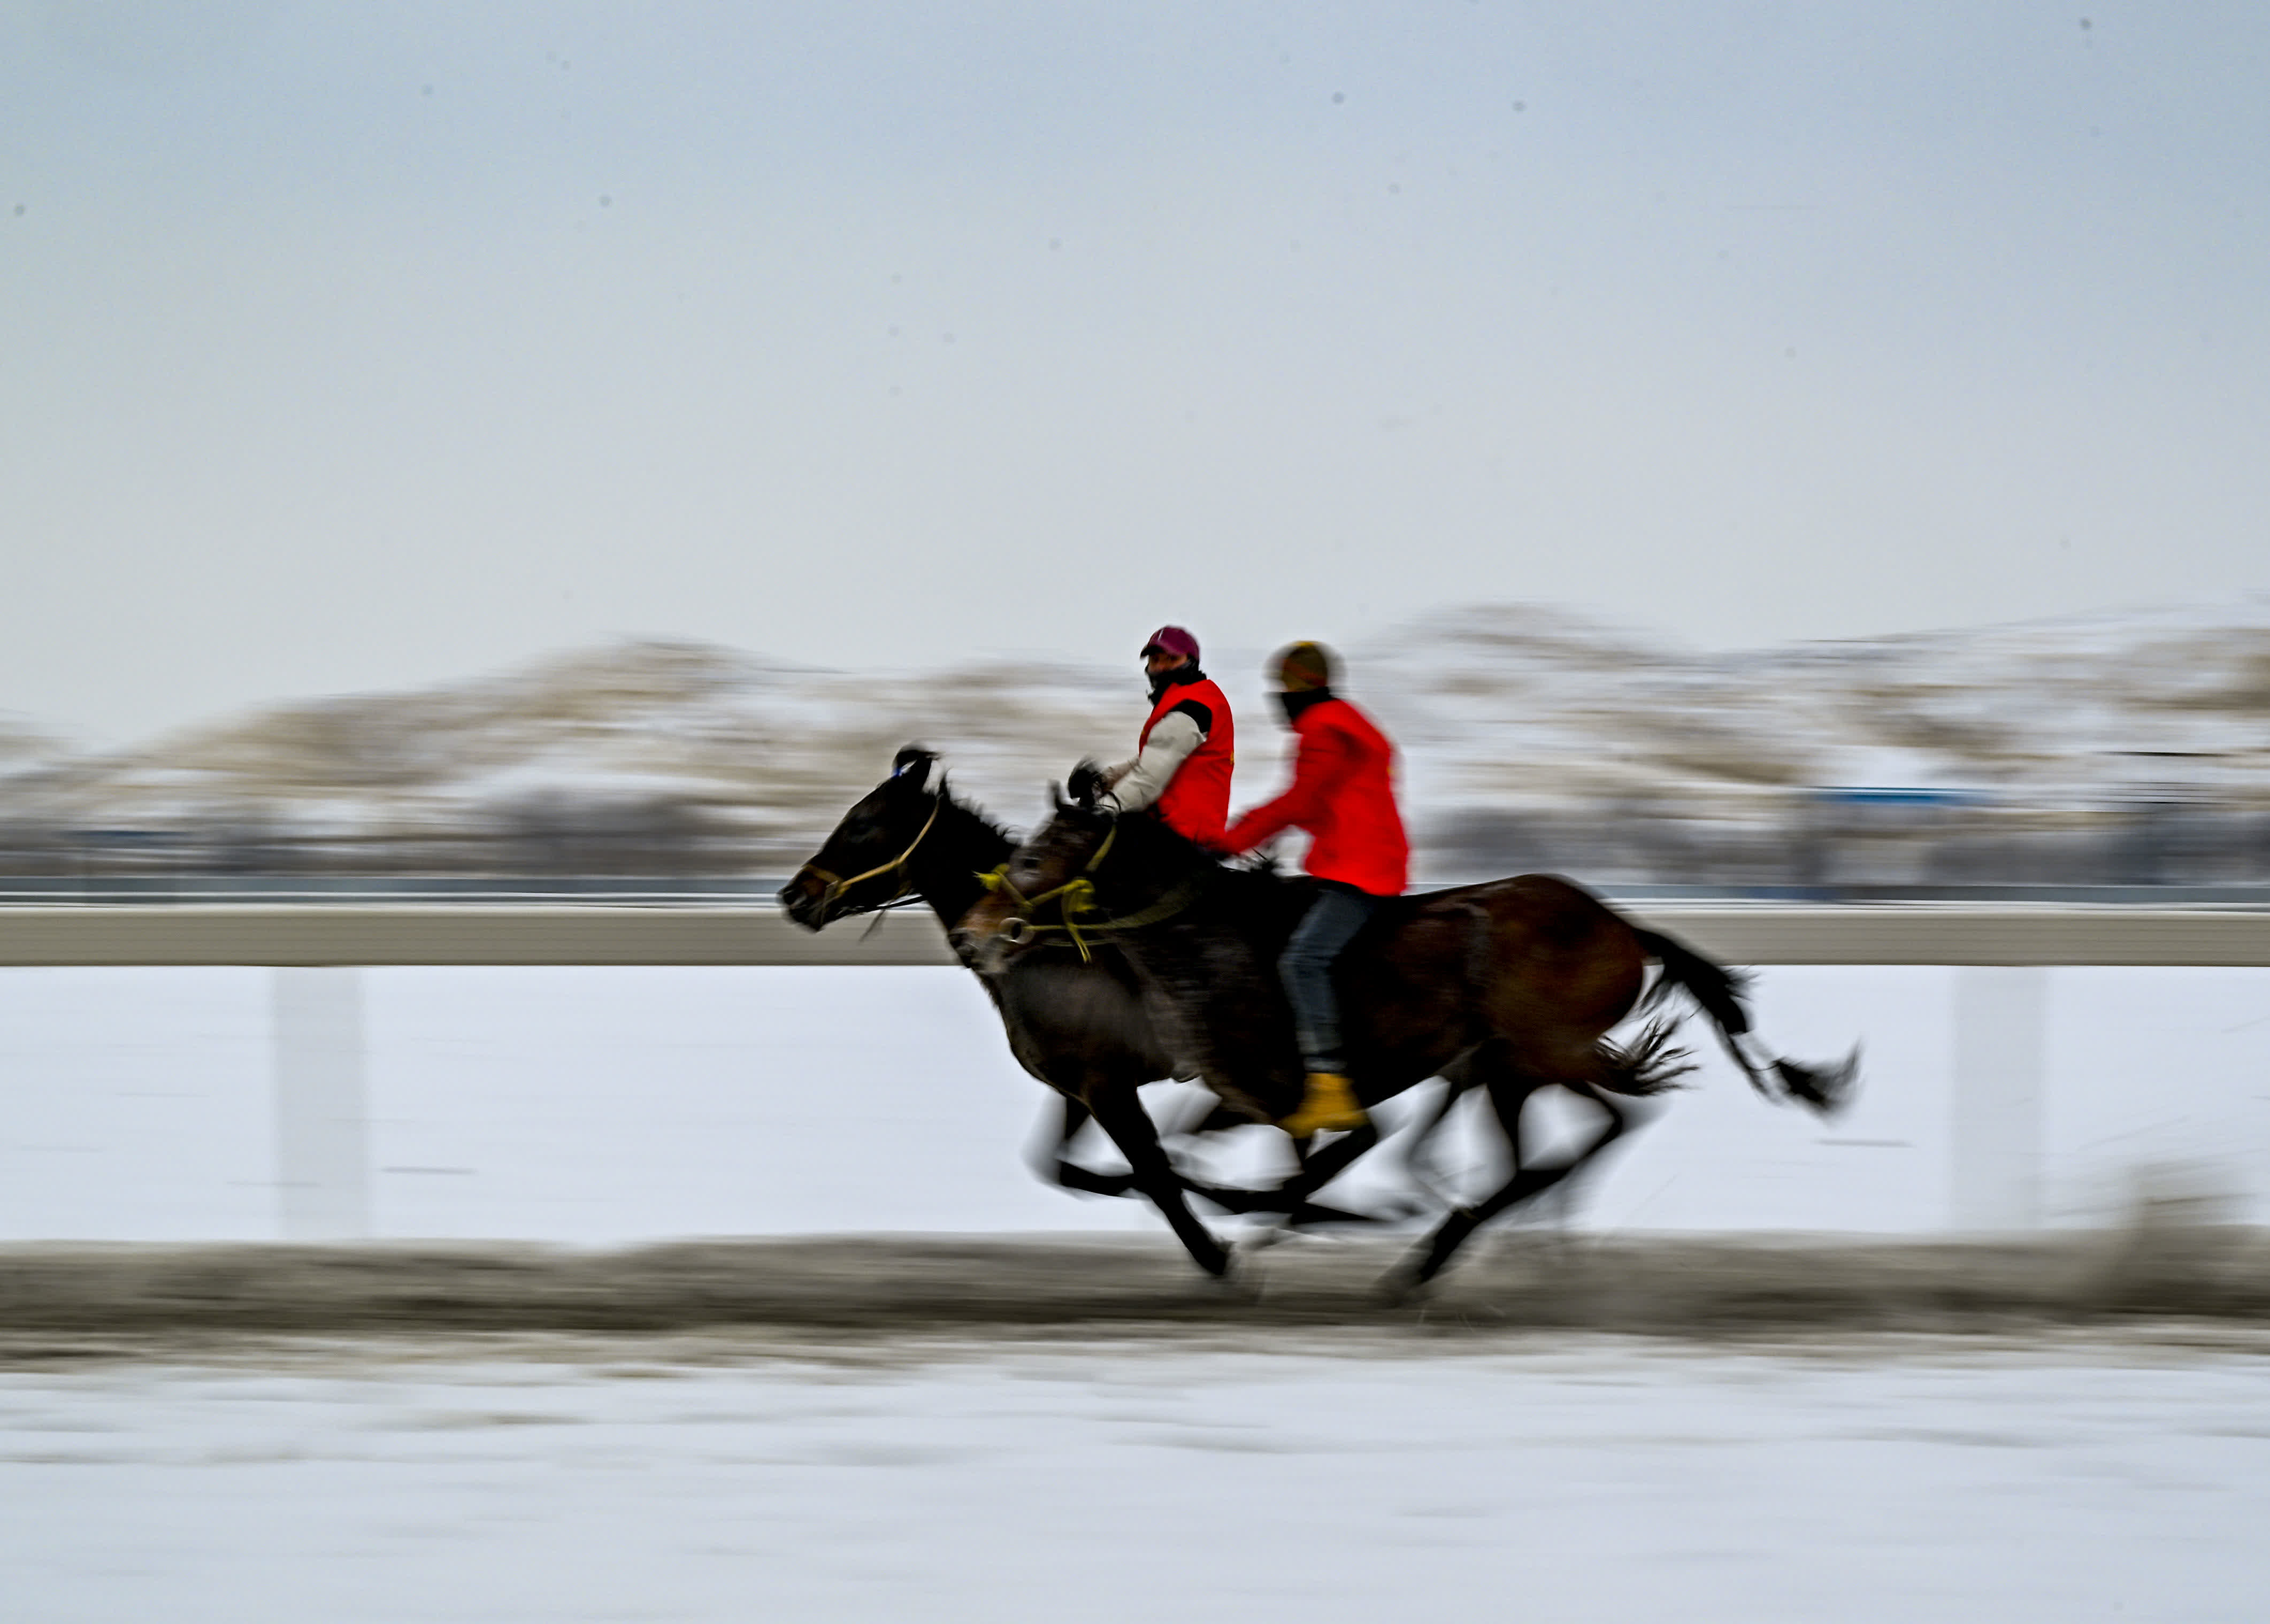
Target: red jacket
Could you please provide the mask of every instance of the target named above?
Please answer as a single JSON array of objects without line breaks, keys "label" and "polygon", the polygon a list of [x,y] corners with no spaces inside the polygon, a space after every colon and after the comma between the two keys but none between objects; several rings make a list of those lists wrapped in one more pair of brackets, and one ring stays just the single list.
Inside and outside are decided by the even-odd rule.
[{"label": "red jacket", "polygon": [[1205,740],[1180,766],[1151,808],[1159,818],[1186,838],[1212,845],[1220,842],[1227,825],[1235,756],[1235,725],[1227,698],[1209,678],[1168,686],[1155,703],[1139,736],[1139,752],[1162,717],[1187,703],[1194,703],[1208,712]]},{"label": "red jacket", "polygon": [[1300,742],[1293,783],[1285,794],[1242,815],[1228,829],[1222,843],[1232,854],[1248,851],[1288,827],[1300,827],[1314,837],[1303,867],[1316,879],[1341,882],[1374,895],[1398,895],[1405,889],[1408,876],[1408,845],[1392,790],[1394,747],[1372,722],[1353,705],[1337,698],[1324,698],[1302,710],[1292,723]]}]

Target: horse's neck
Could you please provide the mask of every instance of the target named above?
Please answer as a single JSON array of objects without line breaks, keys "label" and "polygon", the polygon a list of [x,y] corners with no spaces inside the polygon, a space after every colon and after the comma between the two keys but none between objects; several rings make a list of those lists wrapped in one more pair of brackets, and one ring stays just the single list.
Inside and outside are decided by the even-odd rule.
[{"label": "horse's neck", "polygon": [[1132,914],[1164,902],[1183,886],[1205,884],[1204,860],[1176,842],[1171,849],[1167,842],[1174,839],[1148,823],[1123,819],[1116,838],[1126,842],[1118,851],[1106,854],[1101,865],[1089,859],[1099,884],[1122,893],[1114,901],[1113,913]]},{"label": "horse's neck", "polygon": [[1176,871],[1160,853],[1146,853],[1143,858],[1147,872],[1141,884],[1114,901],[1109,911],[1127,916],[1170,901],[1184,885],[1198,888],[1154,927],[1131,932],[1131,941],[1173,957],[1187,957],[1194,953],[1248,958],[1257,963],[1273,963],[1306,902],[1288,908],[1276,884],[1225,868],[1206,874],[1195,865]]},{"label": "horse's neck", "polygon": [[909,879],[946,929],[953,928],[984,893],[977,875],[991,871],[1005,861],[1014,847],[976,814],[949,801],[939,804],[938,827],[909,862]]}]

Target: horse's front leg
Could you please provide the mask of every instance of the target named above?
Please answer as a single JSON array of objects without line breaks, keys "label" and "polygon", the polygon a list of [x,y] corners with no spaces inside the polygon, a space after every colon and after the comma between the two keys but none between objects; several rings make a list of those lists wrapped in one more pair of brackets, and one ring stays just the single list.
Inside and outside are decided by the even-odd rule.
[{"label": "horse's front leg", "polygon": [[1100,1080],[1087,1090],[1086,1105],[1131,1165],[1132,1183],[1156,1205],[1199,1266],[1216,1277],[1227,1273],[1230,1256],[1190,1209],[1183,1180],[1172,1167],[1158,1138],[1154,1123],[1143,1108],[1135,1086]]}]

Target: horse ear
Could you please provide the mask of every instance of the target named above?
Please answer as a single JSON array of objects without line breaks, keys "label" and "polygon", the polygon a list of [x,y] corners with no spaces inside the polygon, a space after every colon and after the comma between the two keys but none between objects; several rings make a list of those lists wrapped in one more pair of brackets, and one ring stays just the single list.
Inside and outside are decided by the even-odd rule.
[{"label": "horse ear", "polygon": [[931,768],[936,758],[933,753],[917,745],[909,745],[899,751],[894,758],[892,778],[911,790],[921,790],[926,782]]},{"label": "horse ear", "polygon": [[1052,810],[1056,815],[1061,816],[1073,810],[1072,804],[1065,798],[1061,787],[1056,781],[1050,781],[1049,789]]}]

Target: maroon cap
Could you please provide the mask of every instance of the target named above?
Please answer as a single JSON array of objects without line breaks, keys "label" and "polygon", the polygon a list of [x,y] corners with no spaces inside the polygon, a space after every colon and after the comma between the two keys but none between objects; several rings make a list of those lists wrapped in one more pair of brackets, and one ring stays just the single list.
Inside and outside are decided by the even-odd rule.
[{"label": "maroon cap", "polygon": [[1194,660],[1199,657],[1200,651],[1198,642],[1190,632],[1180,627],[1169,625],[1162,627],[1150,635],[1140,651],[1144,656],[1158,652],[1187,656]]}]

